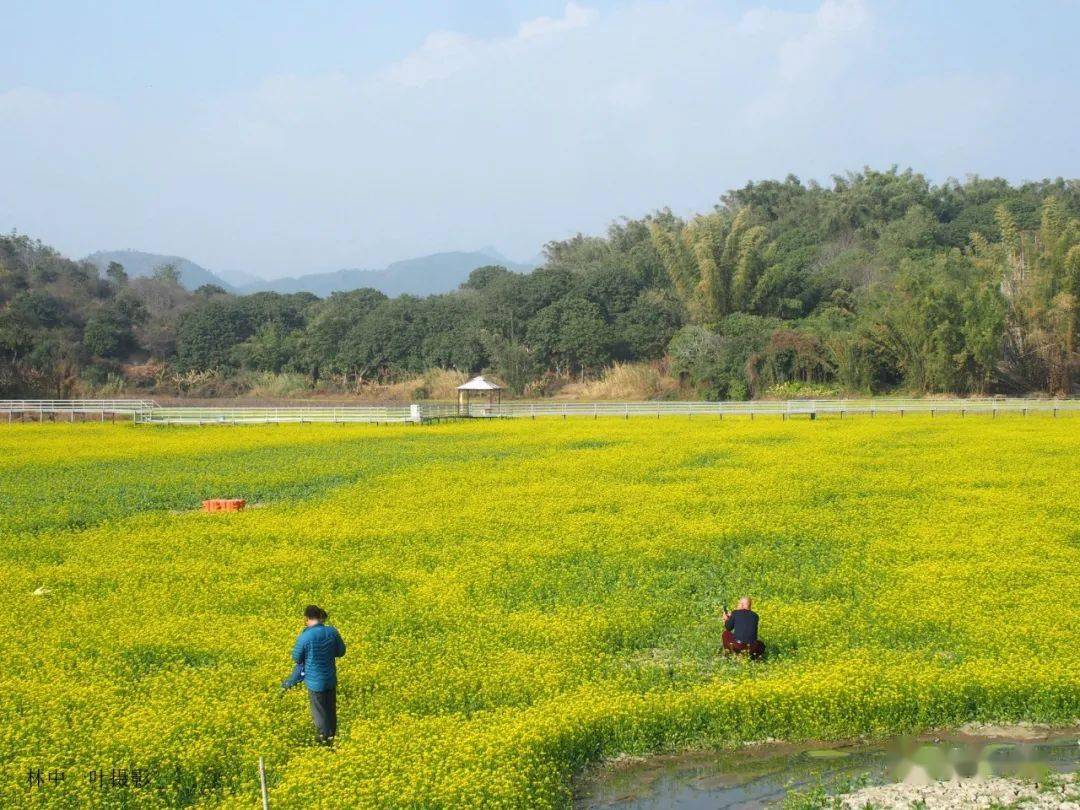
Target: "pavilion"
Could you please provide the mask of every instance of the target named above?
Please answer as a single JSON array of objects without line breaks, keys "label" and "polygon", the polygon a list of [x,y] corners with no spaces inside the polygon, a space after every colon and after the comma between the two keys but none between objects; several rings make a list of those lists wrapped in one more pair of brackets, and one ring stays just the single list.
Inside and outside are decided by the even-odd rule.
[{"label": "pavilion", "polygon": [[500,404],[502,387],[495,383],[487,380],[484,376],[480,375],[457,387],[458,395],[458,414],[468,415],[471,401],[473,395],[486,395],[488,407]]}]

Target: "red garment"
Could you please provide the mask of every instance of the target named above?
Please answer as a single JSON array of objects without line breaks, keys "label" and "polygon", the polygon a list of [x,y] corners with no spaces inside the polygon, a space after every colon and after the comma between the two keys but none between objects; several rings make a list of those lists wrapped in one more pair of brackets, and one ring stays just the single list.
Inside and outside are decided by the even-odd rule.
[{"label": "red garment", "polygon": [[737,641],[731,631],[724,630],[722,636],[722,644],[725,651],[733,653],[740,653],[747,652],[752,660],[759,660],[764,657],[765,649],[764,643],[759,640],[747,644]]}]

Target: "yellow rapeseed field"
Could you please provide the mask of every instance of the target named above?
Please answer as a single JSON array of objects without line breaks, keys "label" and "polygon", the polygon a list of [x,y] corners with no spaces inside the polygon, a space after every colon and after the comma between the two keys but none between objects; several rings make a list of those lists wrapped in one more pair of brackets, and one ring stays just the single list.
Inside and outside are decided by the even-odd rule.
[{"label": "yellow rapeseed field", "polygon": [[[0,637],[0,806],[254,807],[258,801],[257,758],[266,758],[272,807],[565,807],[575,771],[606,756],[767,738],[832,737],[902,731],[982,720],[1072,721],[1080,712],[1080,418],[914,417],[815,421],[670,419],[475,422],[420,426],[303,426],[155,428],[87,424],[0,426],[0,607],[9,624]],[[350,647],[339,668],[340,739],[332,752],[315,746],[303,688],[278,695],[305,603],[325,606]],[[721,604],[754,595],[772,657],[762,665],[718,658]],[[196,510],[206,497],[244,497],[254,506],[241,513],[209,515]]]}]

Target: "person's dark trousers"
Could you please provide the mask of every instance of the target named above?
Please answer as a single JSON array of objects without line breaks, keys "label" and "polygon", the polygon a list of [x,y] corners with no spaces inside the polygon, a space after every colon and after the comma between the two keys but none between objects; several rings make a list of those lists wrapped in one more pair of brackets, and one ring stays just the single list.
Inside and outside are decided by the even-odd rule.
[{"label": "person's dark trousers", "polygon": [[737,653],[747,652],[752,660],[759,660],[763,658],[765,653],[765,644],[758,639],[748,644],[737,641],[731,631],[724,630],[722,637],[723,649],[728,652]]},{"label": "person's dark trousers", "polygon": [[328,743],[336,735],[337,725],[336,702],[336,688],[323,691],[308,690],[311,714],[321,743]]}]

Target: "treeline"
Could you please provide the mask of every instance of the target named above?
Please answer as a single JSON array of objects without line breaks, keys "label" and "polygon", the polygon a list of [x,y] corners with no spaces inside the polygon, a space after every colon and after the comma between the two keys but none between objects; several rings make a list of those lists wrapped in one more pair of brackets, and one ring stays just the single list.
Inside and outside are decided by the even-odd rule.
[{"label": "treeline", "polygon": [[302,373],[311,386],[349,390],[434,368],[493,373],[518,393],[542,393],[560,380],[592,376],[615,361],[665,360],[689,390],[710,398],[746,398],[779,386],[823,385],[847,392],[1072,393],[1077,382],[1080,319],[1080,182],[1060,180],[1013,185],[996,178],[932,185],[920,174],[892,169],[837,176],[828,187],[795,179],[754,183],[724,195],[714,211],[685,221],[665,209],[642,219],[615,222],[604,237],[580,236],[547,244],[545,265],[526,275],[493,266],[476,269],[458,291],[440,296],[389,298],[369,288],[319,298],[309,294],[233,296],[214,286],[184,291],[173,268],[163,267],[151,278],[132,279],[115,263],[101,276],[93,265],[69,260],[23,235],[0,236],[0,396],[64,396],[85,391],[182,388],[184,382],[254,371]]}]

